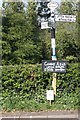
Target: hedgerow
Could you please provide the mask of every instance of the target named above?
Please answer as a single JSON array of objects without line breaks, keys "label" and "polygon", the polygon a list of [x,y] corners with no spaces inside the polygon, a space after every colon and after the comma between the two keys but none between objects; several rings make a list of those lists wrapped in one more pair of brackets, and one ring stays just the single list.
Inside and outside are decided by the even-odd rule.
[{"label": "hedgerow", "polygon": [[[11,109],[11,110],[16,108],[20,109],[24,109],[33,110],[30,106],[31,106],[37,110],[36,105],[31,105],[34,103],[32,102],[36,103],[39,110],[44,108],[46,109],[47,102],[46,97],[46,90],[51,88],[52,82],[52,75],[54,74],[46,72],[42,72],[42,69],[41,64],[32,65],[28,64],[24,65],[19,65],[11,66],[13,65],[7,66],[3,66],[2,69],[2,100],[1,104],[3,107],[3,109]],[[67,72],[63,74],[57,74],[57,91],[56,100],[55,104],[59,103],[60,104],[68,104],[67,100],[67,96],[69,99],[70,95],[75,95],[76,99],[74,100],[72,106],[74,106],[74,105],[78,107],[79,103],[79,89],[80,85],[79,80],[80,79],[79,72],[79,64],[77,63],[70,63],[72,64],[68,64],[67,68]],[[40,108],[40,105],[45,107],[41,108],[43,107]],[[64,101],[63,99],[64,97]],[[77,99],[77,101],[75,100]],[[70,101],[69,102],[70,104]],[[75,102],[76,101],[76,104]],[[45,105],[42,105],[43,104]]]}]

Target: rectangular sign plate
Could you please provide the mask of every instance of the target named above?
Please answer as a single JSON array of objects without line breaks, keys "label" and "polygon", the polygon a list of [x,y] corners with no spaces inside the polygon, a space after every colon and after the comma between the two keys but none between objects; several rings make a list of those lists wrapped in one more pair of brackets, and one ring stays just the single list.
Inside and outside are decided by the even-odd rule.
[{"label": "rectangular sign plate", "polygon": [[53,90],[47,90],[47,95],[46,93],[47,97],[46,95],[47,100],[54,100],[54,94]]},{"label": "rectangular sign plate", "polygon": [[51,27],[48,26],[48,22],[41,22],[41,29],[46,29]]},{"label": "rectangular sign plate", "polygon": [[76,16],[74,15],[55,15],[55,21],[56,21],[69,22],[76,22]]},{"label": "rectangular sign plate", "polygon": [[66,61],[52,61],[54,60],[50,61],[49,60],[47,61],[48,60],[43,60],[42,63],[42,71],[46,72],[44,71],[49,72],[62,73],[66,73]]}]

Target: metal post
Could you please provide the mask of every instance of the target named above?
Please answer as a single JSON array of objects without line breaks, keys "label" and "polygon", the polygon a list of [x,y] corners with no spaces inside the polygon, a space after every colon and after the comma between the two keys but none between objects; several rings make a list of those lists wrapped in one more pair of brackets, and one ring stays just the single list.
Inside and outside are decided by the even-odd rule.
[{"label": "metal post", "polygon": [[[52,27],[51,30],[51,39],[52,51],[52,60],[57,60],[56,55],[56,50],[55,37],[55,28]],[[54,96],[56,96],[56,73],[53,73],[53,78],[52,85],[54,92]]]},{"label": "metal post", "polygon": [[51,38],[52,50],[52,60],[56,60],[56,51],[55,38],[55,28],[52,27],[51,30]]},{"label": "metal post", "polygon": [[53,74],[53,78],[52,85],[54,92],[54,96],[56,96],[56,75],[58,74],[54,73]]}]

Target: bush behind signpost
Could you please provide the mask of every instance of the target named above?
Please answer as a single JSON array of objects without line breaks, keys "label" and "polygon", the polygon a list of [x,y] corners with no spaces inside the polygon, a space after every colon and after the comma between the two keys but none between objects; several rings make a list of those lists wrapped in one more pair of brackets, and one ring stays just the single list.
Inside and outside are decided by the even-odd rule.
[{"label": "bush behind signpost", "polygon": [[72,63],[67,65],[67,72],[64,74],[57,74],[57,95],[55,100],[51,107],[49,105],[47,100],[46,99],[46,90],[51,88],[52,80],[52,73],[42,72],[41,65],[42,64],[30,65],[31,64],[23,65],[7,66],[3,66],[2,69],[2,97],[1,104],[2,108],[9,111],[14,110],[12,109],[18,110],[22,109],[30,111],[36,111],[50,109],[77,109],[79,106],[79,86],[80,88],[79,79],[79,67],[78,63]]}]

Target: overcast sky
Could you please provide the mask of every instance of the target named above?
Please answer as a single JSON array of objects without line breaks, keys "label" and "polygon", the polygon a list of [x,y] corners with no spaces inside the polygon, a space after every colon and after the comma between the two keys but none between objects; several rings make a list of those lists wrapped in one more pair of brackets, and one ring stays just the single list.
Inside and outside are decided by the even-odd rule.
[{"label": "overcast sky", "polygon": [[2,3],[2,0],[0,0],[0,7]]}]

